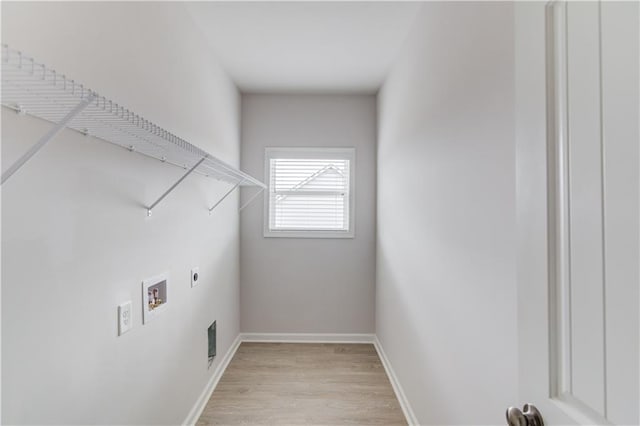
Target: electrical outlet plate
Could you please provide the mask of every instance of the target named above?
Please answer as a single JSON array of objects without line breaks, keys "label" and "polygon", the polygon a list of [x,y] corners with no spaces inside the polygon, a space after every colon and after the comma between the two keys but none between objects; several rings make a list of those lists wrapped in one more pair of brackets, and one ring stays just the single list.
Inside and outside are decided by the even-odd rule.
[{"label": "electrical outlet plate", "polygon": [[118,306],[118,335],[122,335],[128,331],[133,327],[132,318],[132,301],[127,302],[123,303]]},{"label": "electrical outlet plate", "polygon": [[195,267],[191,269],[191,287],[193,287],[200,283],[201,278],[199,272],[199,267]]}]

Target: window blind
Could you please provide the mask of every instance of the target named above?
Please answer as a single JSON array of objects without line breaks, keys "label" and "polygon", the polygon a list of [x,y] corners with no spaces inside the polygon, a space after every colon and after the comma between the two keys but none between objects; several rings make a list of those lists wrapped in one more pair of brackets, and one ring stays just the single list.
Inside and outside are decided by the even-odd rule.
[{"label": "window blind", "polygon": [[270,215],[269,225],[271,230],[314,230],[349,231],[349,173],[350,161],[346,159],[272,158],[270,162]]}]

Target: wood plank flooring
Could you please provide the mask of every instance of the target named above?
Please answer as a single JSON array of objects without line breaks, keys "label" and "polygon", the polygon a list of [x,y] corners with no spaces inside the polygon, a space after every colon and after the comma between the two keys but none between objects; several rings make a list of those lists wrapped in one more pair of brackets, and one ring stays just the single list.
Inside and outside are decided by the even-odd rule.
[{"label": "wood plank flooring", "polygon": [[373,345],[367,344],[263,343],[242,343],[217,386],[196,425],[244,425],[259,424],[282,425],[403,425],[407,424],[387,376]]}]

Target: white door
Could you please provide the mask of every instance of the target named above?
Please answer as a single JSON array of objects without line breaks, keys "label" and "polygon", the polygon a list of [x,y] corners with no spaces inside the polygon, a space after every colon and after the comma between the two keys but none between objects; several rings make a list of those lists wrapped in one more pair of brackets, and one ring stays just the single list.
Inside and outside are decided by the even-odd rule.
[{"label": "white door", "polygon": [[518,252],[519,371],[520,394],[510,405],[535,404],[542,414],[546,425],[575,424],[636,425],[640,423],[639,353],[639,163],[639,35],[640,10],[638,2],[557,2],[548,3],[524,2],[515,4],[516,101]]}]

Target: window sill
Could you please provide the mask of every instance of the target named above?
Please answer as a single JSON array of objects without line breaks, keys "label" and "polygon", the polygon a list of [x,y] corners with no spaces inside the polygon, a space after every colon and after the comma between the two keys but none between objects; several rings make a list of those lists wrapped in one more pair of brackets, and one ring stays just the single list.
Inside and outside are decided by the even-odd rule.
[{"label": "window sill", "polygon": [[312,239],[316,238],[333,239],[351,239],[355,238],[353,231],[309,231],[299,230],[291,231],[279,230],[277,231],[265,230],[263,236],[266,238],[307,238]]}]

